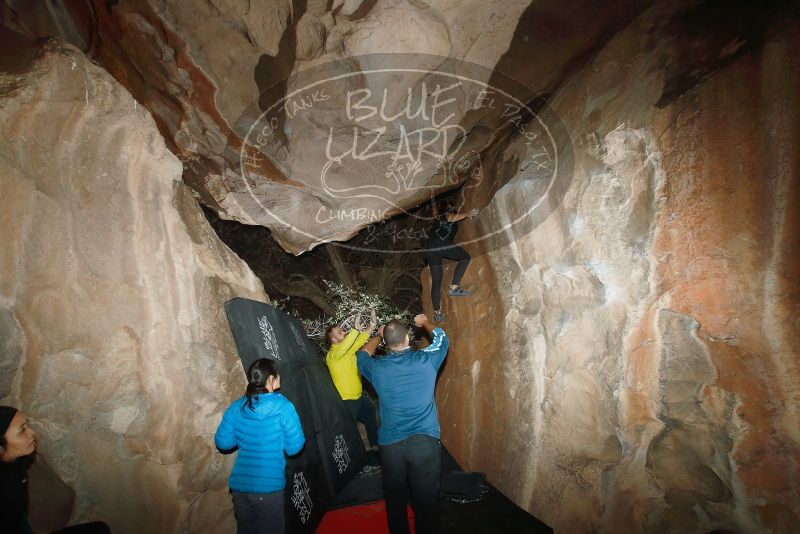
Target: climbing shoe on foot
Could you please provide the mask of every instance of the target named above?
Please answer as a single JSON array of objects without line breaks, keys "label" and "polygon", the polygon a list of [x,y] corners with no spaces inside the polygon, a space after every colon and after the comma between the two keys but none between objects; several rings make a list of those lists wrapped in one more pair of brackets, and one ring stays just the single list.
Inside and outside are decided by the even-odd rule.
[{"label": "climbing shoe on foot", "polygon": [[444,320],[444,315],[439,311],[435,311],[434,314],[434,318],[435,322],[443,322]]},{"label": "climbing shoe on foot", "polygon": [[448,295],[453,296],[468,296],[470,295],[470,291],[460,287],[455,287],[457,288],[449,288],[448,291]]}]

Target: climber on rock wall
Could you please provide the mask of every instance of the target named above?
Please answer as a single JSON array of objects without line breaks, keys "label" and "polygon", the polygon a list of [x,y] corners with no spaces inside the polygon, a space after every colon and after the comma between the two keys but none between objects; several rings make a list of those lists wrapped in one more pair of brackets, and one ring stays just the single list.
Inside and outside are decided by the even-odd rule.
[{"label": "climber on rock wall", "polygon": [[[397,319],[390,321],[379,329],[377,335],[370,339],[357,354],[358,367],[364,377],[370,381],[378,393],[380,401],[380,425],[378,439],[383,477],[383,488],[389,529],[392,534],[405,534],[409,532],[406,508],[409,495],[415,515],[415,527],[418,534],[437,533],[438,504],[441,468],[440,426],[434,398],[434,389],[438,371],[447,355],[449,340],[444,331],[435,325],[422,313],[413,318],[415,325],[426,330],[432,341],[429,346],[415,351],[410,346],[408,329]],[[386,345],[389,353],[379,358],[372,357],[382,339]]]},{"label": "climber on rock wall", "polygon": [[466,218],[474,218],[479,214],[479,210],[474,209],[466,213],[457,213],[455,208],[440,201],[431,201],[431,216],[433,220],[430,233],[423,245],[425,258],[430,268],[431,276],[431,298],[434,311],[434,321],[441,322],[445,319],[441,311],[441,286],[443,273],[442,260],[446,258],[457,262],[452,281],[448,289],[448,296],[467,296],[471,293],[460,286],[460,282],[471,260],[471,256],[461,247],[454,244],[454,239],[458,229],[458,222]]},{"label": "climber on rock wall", "polygon": [[325,362],[335,386],[353,420],[362,422],[366,430],[369,444],[371,449],[377,448],[378,424],[374,405],[367,395],[363,388],[356,360],[356,351],[366,343],[377,324],[376,311],[372,310],[369,328],[365,330],[361,321],[361,315],[357,316],[354,329],[345,334],[340,325],[331,325],[326,332],[326,339],[332,344],[325,358]]},{"label": "climber on rock wall", "polygon": [[281,394],[276,392],[280,387],[280,376],[274,361],[266,358],[262,358],[252,363],[247,372],[248,384],[245,395],[233,402],[225,412],[215,435],[215,444],[221,452],[226,453],[238,449],[237,457],[229,479],[229,487],[232,495],[238,534],[262,534],[285,531],[284,500],[286,454],[291,456],[299,453],[306,442],[298,414],[293,404]]},{"label": "climber on rock wall", "polygon": [[[34,461],[36,449],[36,434],[30,426],[27,415],[23,412],[8,406],[0,406],[0,532],[4,534],[31,534],[32,530],[28,521],[28,469]],[[101,522],[93,522],[73,526],[58,530],[52,534],[110,534],[108,526]]]}]

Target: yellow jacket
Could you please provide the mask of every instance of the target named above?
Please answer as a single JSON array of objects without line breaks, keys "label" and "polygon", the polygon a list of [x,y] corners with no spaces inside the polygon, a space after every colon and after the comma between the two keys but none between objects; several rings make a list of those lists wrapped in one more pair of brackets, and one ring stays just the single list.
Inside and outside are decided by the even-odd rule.
[{"label": "yellow jacket", "polygon": [[325,358],[325,362],[328,367],[333,381],[340,395],[343,400],[355,400],[360,398],[363,390],[360,376],[358,371],[355,353],[364,345],[369,338],[369,332],[360,332],[352,328],[342,342],[331,346]]}]

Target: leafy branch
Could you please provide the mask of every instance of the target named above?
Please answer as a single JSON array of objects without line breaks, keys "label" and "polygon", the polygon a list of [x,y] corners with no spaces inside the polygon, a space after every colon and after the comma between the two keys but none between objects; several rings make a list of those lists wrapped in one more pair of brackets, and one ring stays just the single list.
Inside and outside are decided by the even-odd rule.
[{"label": "leafy branch", "polygon": [[307,335],[325,352],[327,351],[327,340],[323,338],[326,330],[330,325],[340,325],[345,331],[354,327],[356,318],[359,314],[366,320],[373,308],[376,312],[378,324],[383,324],[393,319],[398,319],[409,328],[409,332],[413,335],[413,315],[411,311],[397,307],[392,301],[383,296],[365,289],[359,285],[350,287],[343,284],[323,279],[324,292],[327,300],[331,305],[331,313],[326,313],[314,319],[300,317],[288,306],[289,298],[272,301],[274,306],[297,318],[302,322]]}]

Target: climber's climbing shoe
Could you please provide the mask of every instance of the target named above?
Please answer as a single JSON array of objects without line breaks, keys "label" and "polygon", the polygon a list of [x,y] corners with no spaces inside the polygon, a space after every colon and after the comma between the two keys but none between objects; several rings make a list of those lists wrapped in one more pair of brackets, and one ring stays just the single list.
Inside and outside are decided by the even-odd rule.
[{"label": "climber's climbing shoe", "polygon": [[457,288],[449,288],[448,291],[448,295],[453,296],[468,296],[470,295],[470,291],[460,287],[455,287]]},{"label": "climber's climbing shoe", "polygon": [[435,311],[434,314],[434,321],[437,322],[443,322],[444,320],[444,315],[439,311]]}]

